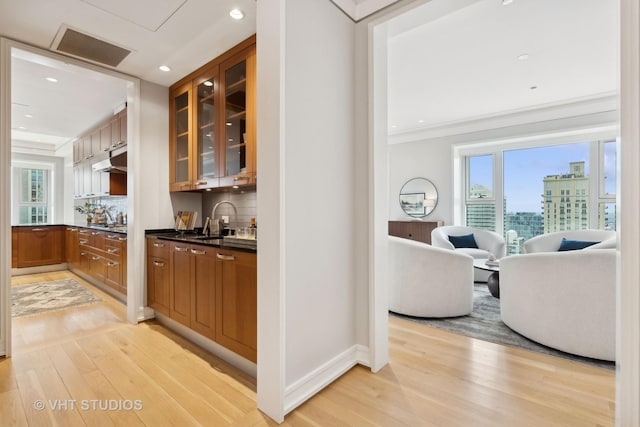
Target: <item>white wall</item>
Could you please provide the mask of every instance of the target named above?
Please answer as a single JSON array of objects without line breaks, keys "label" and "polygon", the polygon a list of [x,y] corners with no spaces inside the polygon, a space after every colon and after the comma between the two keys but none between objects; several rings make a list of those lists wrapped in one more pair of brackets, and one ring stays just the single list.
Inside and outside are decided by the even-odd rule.
[{"label": "white wall", "polygon": [[168,140],[169,132],[168,126],[169,118],[169,99],[168,88],[145,81],[141,81],[141,101],[139,161],[130,172],[134,174],[139,178],[142,191],[136,195],[137,203],[140,209],[141,225],[143,229],[165,228],[172,228],[174,223],[173,213],[174,209],[169,191],[169,144]]},{"label": "white wall", "polygon": [[436,207],[430,215],[423,219],[428,220],[443,220],[446,225],[451,225],[453,218],[452,210],[453,200],[453,188],[451,167],[452,163],[451,144],[446,141],[426,142],[419,141],[411,143],[389,145],[389,218],[393,220],[410,218],[401,208],[399,202],[399,192],[405,182],[414,177],[426,178],[433,182],[438,192],[438,201]]},{"label": "white wall", "polygon": [[261,219],[258,266],[259,290],[258,407],[277,420],[356,363],[356,315],[355,220],[365,214],[355,208],[354,87],[354,48],[355,24],[330,2],[309,0],[263,0],[258,3],[258,210]]},{"label": "white wall", "polygon": [[355,344],[354,306],[353,223],[355,216],[353,178],[353,54],[354,24],[330,3],[307,0],[287,2],[287,15],[296,18],[287,20],[286,24],[285,153],[286,180],[285,185],[287,228],[284,233],[287,260],[286,323],[286,384],[290,385],[308,373]]}]

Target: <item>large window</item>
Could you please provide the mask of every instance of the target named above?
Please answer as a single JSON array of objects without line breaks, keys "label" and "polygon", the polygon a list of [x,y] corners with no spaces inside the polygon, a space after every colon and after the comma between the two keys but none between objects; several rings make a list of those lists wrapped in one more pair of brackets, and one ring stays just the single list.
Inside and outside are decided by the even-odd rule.
[{"label": "large window", "polygon": [[51,219],[51,168],[38,166],[32,167],[27,166],[21,167],[18,166],[14,168],[14,176],[15,182],[13,198],[14,212],[14,222],[20,225],[29,224],[38,224],[49,223]]},{"label": "large window", "polygon": [[514,149],[496,148],[484,153],[466,155],[464,217],[467,225],[502,232],[506,241],[508,254],[520,253],[524,241],[540,234],[558,231],[594,228],[605,229],[615,229],[616,215],[616,141],[597,141]]}]

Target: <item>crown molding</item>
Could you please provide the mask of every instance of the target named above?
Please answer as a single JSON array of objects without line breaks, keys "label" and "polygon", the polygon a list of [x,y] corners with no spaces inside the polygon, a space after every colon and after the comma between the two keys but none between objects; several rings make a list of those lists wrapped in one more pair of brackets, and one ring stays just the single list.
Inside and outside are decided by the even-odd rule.
[{"label": "crown molding", "polygon": [[400,0],[329,0],[355,22],[357,22],[383,9]]}]

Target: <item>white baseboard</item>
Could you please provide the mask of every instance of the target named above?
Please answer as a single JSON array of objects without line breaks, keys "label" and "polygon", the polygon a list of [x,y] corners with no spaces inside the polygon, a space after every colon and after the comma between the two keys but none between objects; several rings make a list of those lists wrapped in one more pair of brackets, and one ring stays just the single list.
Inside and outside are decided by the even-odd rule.
[{"label": "white baseboard", "polygon": [[136,318],[138,322],[140,322],[151,319],[155,318],[155,312],[152,308],[148,307],[141,307],[138,309],[138,313]]},{"label": "white baseboard", "polygon": [[287,414],[303,403],[328,385],[353,367],[358,364],[369,366],[370,362],[369,351],[368,347],[360,345],[355,345],[308,374],[299,380],[285,388],[284,405],[284,413]]}]

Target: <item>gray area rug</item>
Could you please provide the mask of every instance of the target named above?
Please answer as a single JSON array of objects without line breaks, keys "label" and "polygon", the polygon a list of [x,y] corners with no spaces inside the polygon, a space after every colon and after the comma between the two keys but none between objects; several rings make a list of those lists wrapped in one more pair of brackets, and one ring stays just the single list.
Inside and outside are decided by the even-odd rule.
[{"label": "gray area rug", "polygon": [[501,321],[499,299],[492,297],[489,292],[486,285],[476,283],[474,289],[474,307],[471,315],[449,318],[421,318],[402,315],[390,312],[392,315],[436,328],[482,340],[521,348],[576,361],[607,369],[615,369],[615,363],[573,355],[540,344],[530,340],[512,330]]},{"label": "gray area rug", "polygon": [[26,316],[40,313],[50,311],[102,301],[99,297],[95,295],[72,279],[62,280],[12,287],[12,317]]}]

